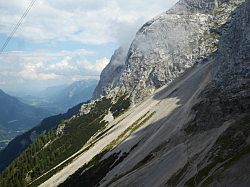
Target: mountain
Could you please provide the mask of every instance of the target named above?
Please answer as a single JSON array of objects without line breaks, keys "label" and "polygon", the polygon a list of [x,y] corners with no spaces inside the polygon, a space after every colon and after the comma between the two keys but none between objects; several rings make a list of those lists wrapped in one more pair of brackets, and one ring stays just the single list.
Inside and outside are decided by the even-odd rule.
[{"label": "mountain", "polygon": [[94,100],[106,95],[111,91],[115,84],[119,81],[119,77],[125,65],[125,63],[127,52],[125,48],[124,47],[120,47],[120,48],[116,50],[111,58],[110,63],[105,67],[100,76],[100,80],[94,91],[92,99],[93,98]]},{"label": "mountain", "polygon": [[1,149],[6,146],[7,143],[17,135],[33,127],[39,123],[45,117],[49,116],[51,114],[45,110],[34,107],[23,103],[16,98],[11,96],[0,90],[0,123],[0,140],[1,144],[0,149]]},{"label": "mountain", "polygon": [[[102,74],[100,84],[104,80],[103,77],[107,77],[109,73],[113,73],[115,71],[106,71],[112,67],[117,67],[112,64],[121,64],[116,71],[114,80],[113,80],[101,85],[104,90],[110,90],[106,94],[116,95],[116,92],[132,92],[132,100],[140,100],[154,92],[158,88],[171,82],[189,68],[200,61],[207,58],[209,55],[217,50],[217,46],[219,35],[211,30],[216,28],[225,23],[231,11],[229,7],[227,11],[217,13],[218,15],[213,16],[215,10],[210,8],[215,7],[215,1],[208,2],[210,7],[208,9],[199,7],[204,5],[199,1],[195,1],[182,1],[177,4],[170,10],[147,22],[138,32],[127,53],[116,52],[112,58],[110,63],[105,69]],[[94,99],[103,94],[98,86],[97,87]],[[117,61],[116,57],[120,63],[115,63],[112,61]],[[118,70],[123,68],[122,72]],[[221,18],[219,14],[223,14]]]},{"label": "mountain", "polygon": [[52,101],[55,105],[60,106],[63,108],[69,108],[74,106],[80,103],[90,100],[94,90],[98,82],[97,80],[84,80],[80,81],[77,81],[69,85],[68,86],[52,96],[49,98],[52,98]]},{"label": "mountain", "polygon": [[65,120],[79,113],[80,109],[81,109],[82,103],[81,103],[70,109],[65,113],[56,115],[43,119],[40,124],[34,127],[28,131],[18,136],[11,141],[10,142],[4,150],[0,151],[0,172],[2,172],[13,160],[17,158],[20,153],[28,147],[34,141],[41,135],[50,131],[51,129],[56,128],[57,125],[61,123],[61,121]]},{"label": "mountain", "polygon": [[[226,0],[217,1],[209,0],[180,0],[173,8],[145,24],[138,32],[126,54],[121,48],[116,51],[112,58],[110,63],[104,70],[91,102],[82,105],[80,113],[60,123],[54,128],[39,137],[12,162],[0,176],[0,186],[136,186],[249,186],[250,136],[250,76],[249,72],[250,54],[250,39],[249,35],[250,25],[250,1]],[[109,77],[111,72],[117,76]],[[116,63],[116,59],[122,60]]]},{"label": "mountain", "polygon": [[68,85],[61,85],[50,87],[49,87],[40,93],[34,96],[30,95],[21,96],[21,100],[26,103],[41,108],[43,108],[50,111],[55,114],[60,113],[64,113],[70,108],[82,102],[84,102],[90,99],[98,82],[97,80],[80,80],[82,81],[77,81],[72,83]]},{"label": "mountain", "polygon": [[[24,133],[24,131],[14,133],[15,131],[10,136],[8,132],[0,129],[0,137],[3,143],[3,148],[7,145],[5,149],[0,152],[0,172],[4,169],[24,150],[40,135],[54,128],[64,120],[68,119],[75,115],[79,113],[83,101],[87,102],[86,101],[91,98],[91,96],[97,83],[97,80],[86,80],[82,81],[77,81],[69,85],[56,86],[48,88],[36,98],[29,96],[21,98],[26,102],[51,111],[51,114],[54,114],[60,111],[65,110],[68,106],[68,108],[75,103],[75,105],[65,113],[52,116],[48,117],[44,119],[42,118],[37,122],[33,124],[31,123],[33,128],[30,127],[24,130],[30,130]],[[13,139],[10,143],[8,142]]]},{"label": "mountain", "polygon": [[[133,108],[111,124],[112,125],[122,120],[116,124],[116,130],[129,123],[126,129],[131,129],[131,135],[126,131],[120,132],[120,136],[109,143],[105,143],[118,131],[108,134],[96,144],[92,151],[88,151],[69,165],[45,182],[42,186],[59,184],[66,179],[58,179],[64,174],[71,175],[66,181],[58,186],[79,186],[83,185],[92,186],[98,185],[103,186],[249,186],[249,164],[250,154],[249,150],[250,124],[250,91],[250,77],[249,70],[250,58],[249,54],[250,46],[249,32],[250,26],[250,1],[248,1],[232,12],[228,20],[215,30],[220,35],[217,52],[211,55],[200,63],[194,66],[169,85],[162,88],[145,100]],[[214,14],[218,12],[225,12],[231,7],[234,3],[226,3],[219,6]],[[193,1],[180,1],[170,12],[180,8],[181,6],[188,5],[185,11],[189,10],[190,4],[183,3]],[[75,166],[81,161],[87,158],[89,162],[80,168]],[[112,150],[105,154],[105,149],[109,148],[110,144],[115,145]],[[132,126],[140,128],[133,131]],[[94,152],[98,147],[102,151]],[[99,155],[93,158],[88,155]],[[101,145],[105,144],[103,150]],[[192,8],[192,12],[196,9]]]}]

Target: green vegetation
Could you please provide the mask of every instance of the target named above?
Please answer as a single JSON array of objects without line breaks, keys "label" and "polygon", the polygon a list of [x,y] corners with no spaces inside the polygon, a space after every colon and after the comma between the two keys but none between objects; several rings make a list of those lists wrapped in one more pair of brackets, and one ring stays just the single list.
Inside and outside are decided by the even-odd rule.
[{"label": "green vegetation", "polygon": [[106,129],[105,128],[102,130],[101,131],[95,138],[95,142],[99,140],[108,132],[116,125],[112,125],[112,126]]},{"label": "green vegetation", "polygon": [[130,126],[114,140],[105,148],[103,149],[106,150],[111,150],[122,142],[128,137],[135,131],[148,121],[155,113],[156,112],[153,112],[149,115],[148,116],[149,112],[146,113],[146,114],[141,117]]},{"label": "green vegetation", "polygon": [[121,115],[122,114],[130,107],[131,103],[130,98],[129,99],[128,94],[126,94],[122,96],[117,100],[116,104],[115,102],[110,109],[110,110],[115,118]]},{"label": "green vegetation", "polygon": [[[156,154],[161,151],[167,146],[168,142],[164,142],[158,146],[154,149],[144,158],[133,167],[132,169],[121,175],[117,176],[110,181],[106,186],[109,186],[116,181],[130,173],[144,166],[152,160],[154,159],[155,155]],[[136,145],[131,148],[130,153],[137,145],[138,147],[138,142]]]},{"label": "green vegetation", "polygon": [[33,143],[35,139],[46,132],[46,133],[52,129],[56,128],[61,122],[63,120],[69,119],[73,116],[78,114],[81,107],[83,103],[81,103],[77,105],[68,110],[66,113],[48,117],[41,121],[41,123],[37,126],[24,133],[23,134],[18,136],[11,141],[5,149],[0,152],[0,172],[2,172],[26,149]]},{"label": "green vegetation", "polygon": [[[92,136],[98,132],[100,132],[95,139],[97,140],[101,138],[104,134],[110,130],[113,126],[106,130],[105,129],[107,123],[103,119],[110,109],[114,116],[117,117],[127,110],[130,105],[130,100],[126,94],[117,100],[113,105],[111,99],[103,98],[99,101],[95,102],[91,110],[88,114],[79,115],[68,120],[62,121],[57,127],[42,135],[21,154],[0,176],[0,186],[6,186],[10,187],[15,186],[37,186],[49,178],[55,173],[67,165],[78,156],[90,148],[96,141],[93,142],[73,157],[62,163],[66,159],[81,149]],[[97,155],[94,160],[98,160],[101,156]],[[103,154],[109,151],[108,147],[103,153]],[[56,166],[61,163],[62,165]]]},{"label": "green vegetation", "polygon": [[0,186],[6,186],[10,187],[15,186],[27,186],[32,183],[35,179],[44,173],[48,171],[81,149],[86,142],[99,130],[103,128],[107,124],[103,119],[108,112],[111,106],[111,99],[104,98],[100,101],[97,101],[91,111],[87,114],[81,115],[66,121],[64,121],[58,126],[64,126],[62,133],[58,133],[56,128],[41,136],[32,144],[1,174],[0,179]]},{"label": "green vegetation", "polygon": [[177,186],[179,182],[180,182],[182,178],[188,171],[189,166],[190,166],[188,162],[186,165],[185,163],[185,166],[179,170],[173,175],[172,175],[170,179],[168,180],[166,185],[169,186]]},{"label": "green vegetation", "polygon": [[147,121],[154,115],[154,112],[149,115],[148,116],[149,112],[148,112],[135,122],[121,134],[101,151],[101,153],[95,156],[91,161],[86,164],[75,173],[67,179],[64,183],[60,185],[60,187],[69,186],[86,186],[90,187],[98,185],[99,182],[105,177],[107,173],[111,170],[126,158],[128,154],[137,146],[137,144],[130,149],[129,153],[123,152],[125,153],[121,154],[121,152],[112,154],[107,158],[102,160],[102,159],[104,155],[112,150],[128,137],[129,135],[141,126]]},{"label": "green vegetation", "polygon": [[[89,113],[80,115],[67,120],[63,120],[57,127],[42,135],[21,154],[0,176],[0,186],[6,187],[19,186],[37,186],[49,178],[58,171],[70,163],[74,159],[94,145],[96,141],[103,137],[113,126],[106,128],[107,123],[103,120],[106,114],[110,111],[113,113],[114,117],[117,117],[127,110],[130,105],[130,100],[127,95],[124,95],[118,99],[113,105],[110,99],[104,98],[101,100],[94,103]],[[102,161],[101,159],[105,154],[113,149],[140,127],[154,115],[154,112],[150,114],[148,112],[129,127],[116,139],[109,144],[101,153],[97,155],[88,163],[83,166],[81,172],[86,170],[83,175],[85,176],[81,183],[82,184],[88,184],[90,187],[93,183],[97,184],[98,181],[105,176],[107,172],[121,162],[126,157],[128,153],[116,153],[110,156],[109,158]],[[96,133],[95,139],[87,145],[86,144]],[[78,152],[85,144],[87,147],[79,152]],[[76,154],[66,161],[65,160],[74,154]],[[92,183],[88,180],[84,179],[91,179]],[[77,177],[77,173],[73,175]]]},{"label": "green vegetation", "polygon": [[128,153],[123,153],[120,157],[120,151],[119,153],[115,153],[103,160],[100,159],[106,154],[106,151],[104,151],[94,157],[90,162],[86,164],[71,176],[62,184],[59,185],[59,187],[78,186],[84,186],[93,187],[98,185],[100,181],[104,178],[109,171],[116,166],[121,162],[127,157]]},{"label": "green vegetation", "polygon": [[[56,137],[55,132],[51,131],[45,135],[43,135],[33,144],[25,151],[23,152],[19,158],[15,161],[4,171],[0,177],[0,186],[6,187],[9,186],[25,186],[26,182],[30,181],[33,176],[38,175],[43,171],[41,170],[45,170],[47,166],[47,163],[50,162],[50,158],[46,157],[42,160],[38,160],[35,156],[39,154],[39,152],[42,153],[42,149],[50,140],[55,138]],[[46,155],[46,152],[51,150],[49,149],[44,149]],[[32,165],[36,165],[37,166],[33,169]],[[30,172],[32,169],[34,170],[34,172]],[[40,161],[40,164],[35,164]]]},{"label": "green vegetation", "polygon": [[169,142],[164,142],[158,146],[151,151],[148,155],[134,166],[128,173],[129,173],[142,167],[148,163],[153,159],[154,159],[155,155],[156,154],[164,149],[168,143]]},{"label": "green vegetation", "polygon": [[84,149],[80,151],[69,159],[64,162],[56,167],[50,170],[45,174],[44,174],[40,177],[36,179],[29,184],[28,186],[30,187],[34,187],[38,186],[42,183],[47,180],[51,177],[56,173],[62,169],[70,163],[81,154],[88,150],[90,150],[88,149],[94,145],[91,144],[89,145]]}]

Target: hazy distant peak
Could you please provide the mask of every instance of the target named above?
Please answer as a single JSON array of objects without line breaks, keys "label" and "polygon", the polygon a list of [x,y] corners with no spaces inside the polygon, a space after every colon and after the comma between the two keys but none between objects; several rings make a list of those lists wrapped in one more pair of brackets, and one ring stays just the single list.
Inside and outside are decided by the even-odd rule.
[{"label": "hazy distant peak", "polygon": [[0,90],[0,94],[5,94],[5,93],[1,88]]}]

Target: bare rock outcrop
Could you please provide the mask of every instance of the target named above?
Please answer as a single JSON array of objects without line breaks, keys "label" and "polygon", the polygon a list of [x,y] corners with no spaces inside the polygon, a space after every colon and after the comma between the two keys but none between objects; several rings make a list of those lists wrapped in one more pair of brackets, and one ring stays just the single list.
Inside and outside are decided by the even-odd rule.
[{"label": "bare rock outcrop", "polygon": [[[108,95],[112,96],[126,92],[130,93],[132,100],[136,102],[142,100],[146,97],[154,92],[159,87],[169,84],[189,68],[195,64],[204,60],[211,54],[217,50],[217,44],[219,40],[220,34],[217,30],[220,26],[226,23],[229,18],[231,13],[241,2],[237,0],[225,1],[212,1],[204,2],[200,0],[198,1],[182,0],[171,9],[146,23],[138,32],[127,53],[120,49],[116,51],[109,64],[102,73],[100,82],[94,94],[94,99],[101,95]],[[119,61],[120,66],[113,62]]]}]

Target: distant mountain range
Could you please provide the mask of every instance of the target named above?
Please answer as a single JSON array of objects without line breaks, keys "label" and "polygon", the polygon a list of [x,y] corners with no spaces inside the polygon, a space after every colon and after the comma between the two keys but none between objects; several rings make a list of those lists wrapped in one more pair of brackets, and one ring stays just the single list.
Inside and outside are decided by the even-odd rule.
[{"label": "distant mountain range", "polygon": [[25,104],[16,98],[5,93],[4,91],[0,90],[0,144],[0,149],[4,147],[9,140],[13,138],[17,135],[33,127],[39,123],[42,119],[52,114],[49,113],[49,112],[43,109],[36,108],[36,107]]},{"label": "distant mountain range", "polygon": [[[138,186],[142,187],[181,186],[189,187],[204,186],[250,186],[250,174],[249,170],[250,156],[250,48],[250,0],[243,1],[235,0],[180,0],[174,7],[145,23],[137,33],[127,52],[120,48],[114,54],[109,64],[102,72],[100,81],[91,100],[82,105],[80,104],[64,114],[45,119],[40,125],[13,140],[0,154],[0,187],[19,186],[61,187],[100,186],[115,187]],[[71,94],[67,93],[67,100]]]},{"label": "distant mountain range", "polygon": [[[67,119],[78,113],[81,107],[82,103],[90,99],[95,88],[98,82],[97,80],[85,80],[81,81],[77,81],[69,85],[61,85],[57,86],[49,87],[39,94],[35,96],[28,95],[22,96],[18,99],[14,97],[8,95],[1,90],[0,97],[0,111],[1,113],[0,120],[5,117],[5,125],[0,126],[0,150],[4,148],[11,139],[13,139],[8,145],[0,154],[0,171],[8,165],[15,157],[19,155],[21,151],[28,147],[33,141],[36,137],[45,132],[47,132],[51,129],[57,126],[62,120]],[[22,120],[15,120],[19,117],[14,117],[12,112],[17,113],[18,116],[23,116]],[[31,120],[22,113],[30,114]],[[10,105],[5,103],[11,103],[12,109],[4,106]],[[7,130],[8,124],[11,124],[11,130]],[[38,112],[38,114],[32,113],[32,109]],[[14,108],[18,108],[19,113],[15,112]],[[24,128],[24,126],[25,122],[27,122],[28,127]],[[37,117],[41,117],[37,120],[36,119]],[[29,108],[30,112],[26,109]],[[28,131],[24,133],[24,131]]]},{"label": "distant mountain range", "polygon": [[[18,136],[11,141],[6,148],[1,151],[0,152],[0,172],[10,164],[16,157],[34,141],[40,135],[47,132],[52,129],[56,127],[61,121],[69,118],[78,113],[83,103],[82,103],[75,106],[70,109],[65,113],[52,116],[46,118],[38,125],[34,127],[28,131]],[[1,139],[1,135],[0,133],[0,137]]]},{"label": "distant mountain range", "polygon": [[82,81],[77,81],[70,84],[61,85],[57,86],[49,87],[37,95],[36,96],[32,95],[25,95],[20,97],[21,100],[25,103],[45,109],[51,111],[53,114],[62,113],[66,112],[68,109],[80,103],[88,100],[91,99],[93,92],[95,88],[98,83],[98,80],[80,80]]}]

